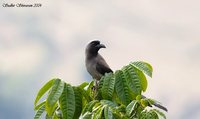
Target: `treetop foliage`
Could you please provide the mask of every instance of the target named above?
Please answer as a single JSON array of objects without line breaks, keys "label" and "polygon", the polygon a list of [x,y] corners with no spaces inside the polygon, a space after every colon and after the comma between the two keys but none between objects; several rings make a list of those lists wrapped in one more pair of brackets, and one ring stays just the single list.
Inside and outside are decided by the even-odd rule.
[{"label": "treetop foliage", "polygon": [[[159,110],[153,107],[153,103],[159,103],[153,99],[147,98],[142,96],[142,92],[146,92],[148,84],[145,74],[150,77],[152,76],[153,69],[151,65],[145,62],[141,61],[136,62],[132,62],[121,69],[116,71],[113,73],[108,73],[103,76],[99,82],[98,88],[95,90],[93,90],[94,85],[94,81],[89,82],[85,82],[77,86],[73,86],[57,78],[52,79],[45,84],[39,91],[36,97],[34,104],[34,108],[36,112],[34,119],[40,119],[45,112],[46,119],[108,119],[157,119],[162,118],[166,119],[165,114]],[[46,92],[48,94],[45,100],[40,102],[40,100]]]}]

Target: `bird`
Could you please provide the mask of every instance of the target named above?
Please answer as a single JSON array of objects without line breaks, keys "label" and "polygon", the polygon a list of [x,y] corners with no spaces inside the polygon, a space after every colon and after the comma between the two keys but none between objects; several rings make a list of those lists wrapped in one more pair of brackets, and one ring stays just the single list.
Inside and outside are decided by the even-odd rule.
[{"label": "bird", "polygon": [[[105,75],[105,73],[113,73],[112,69],[109,66],[105,60],[98,52],[101,48],[105,48],[107,47],[103,44],[101,44],[99,40],[93,40],[95,41],[91,41],[86,47],[85,52],[86,57],[85,58],[85,62],[86,68],[89,73],[92,77],[94,80],[95,78],[95,87],[98,87],[98,82],[101,78],[101,77]],[[166,111],[167,111],[167,108],[155,102],[154,103],[153,105],[157,107]],[[142,95],[142,99],[143,98],[145,99],[146,97]]]},{"label": "bird", "polygon": [[98,83],[98,82],[105,73],[113,73],[113,72],[109,66],[106,62],[105,60],[98,52],[101,48],[105,48],[107,47],[103,44],[101,44],[99,40],[93,40],[95,41],[91,41],[87,46],[85,52],[86,57],[85,60],[86,68],[89,73],[92,77],[94,80],[95,78],[95,84],[97,87]]}]

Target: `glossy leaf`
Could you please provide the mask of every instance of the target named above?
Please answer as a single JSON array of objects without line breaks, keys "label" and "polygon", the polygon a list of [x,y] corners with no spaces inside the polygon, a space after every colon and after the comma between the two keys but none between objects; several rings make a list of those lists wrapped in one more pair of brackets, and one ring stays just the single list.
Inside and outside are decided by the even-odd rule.
[{"label": "glossy leaf", "polygon": [[92,117],[92,113],[90,112],[86,112],[82,117],[82,119],[91,119]]},{"label": "glossy leaf", "polygon": [[117,70],[119,71],[116,71],[115,76],[115,82],[116,80],[115,89],[116,93],[122,104],[127,105],[130,103],[130,99],[129,90],[128,83],[127,85],[126,79],[122,71],[121,70]]},{"label": "glossy leaf", "polygon": [[95,80],[91,81],[88,85],[86,89],[87,94],[90,95],[91,98],[95,97],[94,96],[94,90],[93,92],[94,85],[94,81]]},{"label": "glossy leaf", "polygon": [[86,100],[88,102],[92,101],[92,99],[89,94],[88,94],[86,90],[79,88],[82,95]]},{"label": "glossy leaf", "polygon": [[149,76],[152,77],[153,68],[152,67],[150,64],[142,61],[138,61],[130,63],[135,67],[137,68]]},{"label": "glossy leaf", "polygon": [[65,83],[59,79],[55,79],[54,83],[53,84],[49,94],[47,98],[46,105],[46,110],[49,116],[50,116],[54,113],[53,112],[55,105],[59,99],[63,91],[64,87],[64,85]]},{"label": "glossy leaf", "polygon": [[145,111],[143,111],[140,115],[139,119],[159,119],[159,117],[155,111],[151,110],[147,111],[146,109]]},{"label": "glossy leaf", "polygon": [[129,117],[132,116],[132,115],[135,110],[138,103],[138,101],[137,100],[133,100],[126,108],[126,113]]},{"label": "glossy leaf", "polygon": [[113,117],[112,110],[107,106],[105,106],[104,111],[104,115],[105,119],[113,119]]},{"label": "glossy leaf", "polygon": [[34,118],[35,119],[40,119],[45,110],[45,105],[43,104],[38,110],[35,115]]},{"label": "glossy leaf", "polygon": [[63,116],[64,119],[73,119],[74,114],[75,110],[75,98],[74,91],[71,85],[67,84],[66,85],[65,83],[63,92],[59,100],[60,104],[60,106]]},{"label": "glossy leaf", "polygon": [[46,103],[46,100],[36,106],[34,109],[35,110],[37,110]]},{"label": "glossy leaf", "polygon": [[84,89],[87,85],[88,87],[88,82],[86,82],[82,83],[82,84],[77,87],[80,87],[82,89]]},{"label": "glossy leaf", "polygon": [[142,71],[136,69],[137,71],[138,76],[139,76],[142,88],[142,91],[145,92],[147,88],[148,84],[146,77],[143,73]]},{"label": "glossy leaf", "polygon": [[62,119],[63,115],[61,109],[59,107],[55,112],[53,116],[54,119]]},{"label": "glossy leaf", "polygon": [[85,107],[82,112],[82,114],[85,114],[87,112],[92,112],[92,109],[94,106],[95,105],[100,102],[98,100],[94,100],[90,102],[85,106]]},{"label": "glossy leaf", "polygon": [[[104,107],[106,106],[103,106],[99,105],[101,106],[97,107],[96,111],[92,112],[95,113],[93,115],[93,119],[102,119]],[[94,108],[94,110],[95,110],[95,109]]]},{"label": "glossy leaf", "polygon": [[110,74],[106,74],[103,78],[102,80],[104,80],[103,85],[101,89],[101,92],[103,99],[112,100],[114,89],[115,79],[112,73],[108,73]]},{"label": "glossy leaf", "polygon": [[81,116],[82,108],[82,104],[83,106],[82,102],[82,98],[81,89],[78,87],[73,87],[74,91],[75,99],[75,111],[73,119],[79,119],[80,114]]},{"label": "glossy leaf", "polygon": [[130,65],[128,65],[123,68],[123,72],[126,78],[127,82],[129,86],[132,91],[132,92],[134,95],[138,95],[141,94],[142,89],[140,77],[139,76],[136,69],[132,66]]},{"label": "glossy leaf", "polygon": [[105,77],[102,77],[99,82],[98,87],[96,92],[96,96],[95,99],[99,100],[103,99],[102,94],[102,90],[101,90],[103,86],[104,82],[103,78]]},{"label": "glossy leaf", "polygon": [[164,113],[156,109],[151,109],[158,114],[160,116],[165,119],[166,119],[166,117]]},{"label": "glossy leaf", "polygon": [[112,108],[114,108],[118,106],[115,102],[108,100],[102,100],[100,101],[101,105],[106,105]]},{"label": "glossy leaf", "polygon": [[39,91],[36,97],[34,104],[36,106],[37,103],[44,94],[51,88],[53,83],[56,79],[51,79],[53,80],[48,81]]}]

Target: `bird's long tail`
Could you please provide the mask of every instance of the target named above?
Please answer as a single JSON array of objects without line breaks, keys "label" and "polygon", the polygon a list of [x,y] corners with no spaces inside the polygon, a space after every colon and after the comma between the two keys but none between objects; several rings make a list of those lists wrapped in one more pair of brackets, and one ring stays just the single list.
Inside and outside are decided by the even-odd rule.
[{"label": "bird's long tail", "polygon": [[155,102],[153,105],[167,112],[168,111],[167,108]]},{"label": "bird's long tail", "polygon": [[[154,106],[159,108],[167,112],[168,111],[167,108],[156,102],[155,102],[151,105],[155,105]],[[142,96],[143,99],[147,97],[143,95]]]}]

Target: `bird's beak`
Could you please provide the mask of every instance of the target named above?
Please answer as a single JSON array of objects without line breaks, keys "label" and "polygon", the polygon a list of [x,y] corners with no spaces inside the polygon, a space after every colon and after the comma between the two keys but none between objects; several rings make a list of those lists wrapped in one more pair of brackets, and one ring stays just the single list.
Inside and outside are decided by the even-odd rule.
[{"label": "bird's beak", "polygon": [[105,48],[107,47],[103,44],[100,44],[96,46],[99,50],[101,48]]}]

